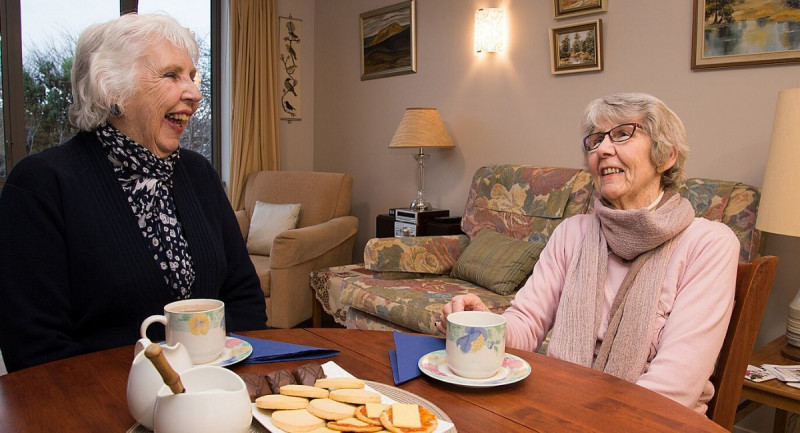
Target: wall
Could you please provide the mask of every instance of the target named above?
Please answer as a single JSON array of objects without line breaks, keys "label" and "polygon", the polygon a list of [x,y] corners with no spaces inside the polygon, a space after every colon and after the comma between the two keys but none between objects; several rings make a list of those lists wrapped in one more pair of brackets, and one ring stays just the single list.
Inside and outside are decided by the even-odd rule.
[{"label": "wall", "polygon": [[[284,124],[282,150],[288,154],[313,155],[313,170],[349,172],[354,176],[352,213],[360,219],[360,231],[353,260],[360,262],[364,244],[375,232],[375,215],[411,202],[416,190],[415,165],[410,150],[387,149],[405,107],[437,107],[457,147],[449,150],[432,149],[426,172],[426,195],[435,206],[452,210],[451,215],[461,215],[472,174],[479,167],[493,162],[576,167],[583,165],[578,121],[588,100],[615,91],[643,91],[660,97],[683,118],[689,134],[691,150],[687,171],[688,176],[738,180],[760,186],[767,157],[773,116],[779,90],[798,86],[799,65],[784,65],[698,71],[690,69],[692,1],[613,0],[607,13],[554,21],[552,0],[416,0],[418,73],[366,81],[360,81],[359,14],[398,2],[394,0],[315,1],[313,131],[301,137],[291,135]],[[605,68],[602,72],[555,76],[550,73],[548,35],[550,27],[597,18],[603,19]],[[800,269],[798,239],[769,235],[765,253],[778,255],[781,261],[756,345],[760,345],[785,332],[786,305],[797,291]],[[471,50],[474,11],[480,7],[504,7],[509,17],[510,36],[507,53],[475,56]],[[307,135],[313,136],[313,151],[305,150]],[[284,168],[301,165],[293,158]],[[304,113],[312,105],[304,98]]]}]

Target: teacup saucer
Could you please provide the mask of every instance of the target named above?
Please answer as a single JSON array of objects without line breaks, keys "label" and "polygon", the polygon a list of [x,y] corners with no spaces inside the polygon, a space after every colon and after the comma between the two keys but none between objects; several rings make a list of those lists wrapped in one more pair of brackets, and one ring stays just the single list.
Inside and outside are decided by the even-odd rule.
[{"label": "teacup saucer", "polygon": [[[252,353],[253,349],[252,345],[249,343],[240,339],[226,336],[225,347],[219,357],[209,362],[195,365],[214,366],[219,366],[223,367],[235,364],[247,358]],[[165,344],[165,341],[160,344]]]},{"label": "teacup saucer", "polygon": [[446,360],[446,350],[438,350],[429,353],[420,358],[418,365],[421,371],[426,375],[430,377],[448,383],[468,387],[491,387],[509,384],[517,382],[527,377],[531,372],[531,367],[526,361],[512,354],[506,353],[501,368],[494,376],[483,379],[472,379],[459,376],[449,370]]}]

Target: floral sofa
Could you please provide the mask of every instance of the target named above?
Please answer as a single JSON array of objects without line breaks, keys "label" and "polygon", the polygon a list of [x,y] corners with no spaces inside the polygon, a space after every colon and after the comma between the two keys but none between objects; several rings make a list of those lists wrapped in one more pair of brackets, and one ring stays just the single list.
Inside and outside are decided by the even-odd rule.
[{"label": "floral sofa", "polygon": [[[439,318],[442,305],[458,294],[472,293],[480,297],[492,311],[501,312],[509,306],[515,292],[528,276],[542,248],[557,225],[566,218],[579,213],[592,212],[593,183],[590,174],[586,170],[520,165],[490,165],[477,170],[471,183],[461,224],[464,235],[371,239],[365,249],[363,266],[355,265],[343,270],[336,301],[346,312],[345,325],[350,328],[387,330],[391,329],[436,334],[435,321]],[[740,261],[749,261],[758,255],[761,235],[754,227],[760,192],[757,188],[736,182],[691,178],[686,181],[680,192],[694,204],[697,215],[729,225],[741,241]],[[469,255],[472,269],[459,269]],[[491,276],[499,268],[510,268]],[[498,238],[491,242],[484,240],[489,237]]]}]

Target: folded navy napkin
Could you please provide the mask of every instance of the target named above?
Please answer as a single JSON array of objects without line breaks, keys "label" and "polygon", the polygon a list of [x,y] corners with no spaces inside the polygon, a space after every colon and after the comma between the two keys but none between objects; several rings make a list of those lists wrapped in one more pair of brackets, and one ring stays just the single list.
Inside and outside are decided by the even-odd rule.
[{"label": "folded navy napkin", "polygon": [[231,332],[230,337],[238,338],[251,344],[253,351],[250,356],[243,361],[243,363],[264,363],[315,359],[331,357],[335,356],[339,354],[338,350],[299,345],[275,341],[242,336]]},{"label": "folded navy napkin", "polygon": [[408,334],[394,331],[394,336],[395,350],[389,351],[389,356],[392,369],[394,382],[397,385],[420,376],[422,373],[418,366],[419,359],[428,353],[445,348],[445,341],[443,338],[428,336]]}]

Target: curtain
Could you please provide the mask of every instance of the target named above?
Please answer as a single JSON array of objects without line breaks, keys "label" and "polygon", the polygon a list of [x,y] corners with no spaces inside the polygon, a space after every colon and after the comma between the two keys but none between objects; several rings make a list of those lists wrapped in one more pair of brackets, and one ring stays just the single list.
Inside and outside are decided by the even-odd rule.
[{"label": "curtain", "polygon": [[247,175],[255,171],[280,169],[279,113],[277,103],[280,97],[278,91],[279,33],[278,29],[277,0],[230,0],[231,86],[231,157],[229,198],[234,209],[243,208],[243,190]]}]

